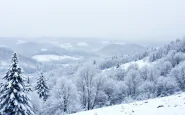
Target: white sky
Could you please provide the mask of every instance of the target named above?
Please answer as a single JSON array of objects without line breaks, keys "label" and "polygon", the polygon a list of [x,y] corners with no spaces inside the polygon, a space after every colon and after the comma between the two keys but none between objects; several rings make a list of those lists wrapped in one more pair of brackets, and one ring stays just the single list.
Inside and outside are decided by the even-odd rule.
[{"label": "white sky", "polygon": [[153,39],[157,40],[166,39],[176,39],[177,37],[181,37],[185,35],[185,0],[0,0],[0,36],[7,37],[39,37],[44,36],[67,37],[95,37],[116,39],[135,40],[146,40]]}]

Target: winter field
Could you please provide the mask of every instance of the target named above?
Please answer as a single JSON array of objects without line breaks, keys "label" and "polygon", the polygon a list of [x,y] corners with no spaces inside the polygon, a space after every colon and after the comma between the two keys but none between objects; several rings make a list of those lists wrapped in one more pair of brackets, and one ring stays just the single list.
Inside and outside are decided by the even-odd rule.
[{"label": "winter field", "polygon": [[159,98],[142,101],[138,101],[133,103],[127,104],[117,105],[109,107],[106,107],[89,111],[81,112],[73,114],[70,115],[184,115],[185,113],[185,93],[181,93],[179,94],[178,94],[166,97]]}]

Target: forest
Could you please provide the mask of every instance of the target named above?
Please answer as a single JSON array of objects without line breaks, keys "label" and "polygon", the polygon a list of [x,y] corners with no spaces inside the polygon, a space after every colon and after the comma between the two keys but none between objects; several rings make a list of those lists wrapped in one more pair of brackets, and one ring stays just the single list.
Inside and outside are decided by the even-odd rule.
[{"label": "forest", "polygon": [[142,52],[131,55],[116,55],[109,58],[103,59],[101,61],[97,60],[92,60],[82,63],[77,63],[69,66],[56,68],[52,70],[45,69],[45,71],[30,76],[24,75],[23,68],[19,67],[19,55],[16,53],[13,54],[10,66],[8,70],[4,71],[6,74],[1,81],[0,94],[0,111],[1,115],[58,115],[75,113],[81,111],[91,110],[97,108],[125,103],[133,102],[139,100],[144,100],[159,97],[168,96],[178,92],[183,92],[185,88],[185,39],[178,39],[164,46],[156,48],[149,48]]}]

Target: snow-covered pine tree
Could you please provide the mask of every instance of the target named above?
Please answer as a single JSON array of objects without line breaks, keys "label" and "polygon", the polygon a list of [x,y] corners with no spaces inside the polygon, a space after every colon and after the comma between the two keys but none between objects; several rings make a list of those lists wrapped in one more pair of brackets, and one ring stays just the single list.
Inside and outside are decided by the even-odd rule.
[{"label": "snow-covered pine tree", "polygon": [[18,67],[18,60],[17,55],[18,54],[14,53],[12,59],[12,64],[10,68],[6,74],[4,78],[7,82],[3,84],[3,87],[1,91],[0,92],[0,111],[1,115],[34,115],[34,113],[32,110],[32,104],[30,103],[30,99],[28,96],[25,86],[25,81],[22,75],[22,71],[21,68]]},{"label": "snow-covered pine tree", "polygon": [[26,91],[28,92],[32,91],[31,84],[30,83],[30,79],[28,75],[27,81],[26,84],[27,82],[26,87]]},{"label": "snow-covered pine tree", "polygon": [[46,81],[43,74],[42,72],[37,82],[37,86],[36,87],[37,93],[38,93],[40,98],[42,98],[45,102],[48,98],[49,96],[49,88],[47,86]]}]

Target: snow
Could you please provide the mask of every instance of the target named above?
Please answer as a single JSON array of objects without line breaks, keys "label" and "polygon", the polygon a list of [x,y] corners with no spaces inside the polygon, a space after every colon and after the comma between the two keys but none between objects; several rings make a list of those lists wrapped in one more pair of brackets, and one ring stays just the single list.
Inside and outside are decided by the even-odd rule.
[{"label": "snow", "polygon": [[61,44],[60,47],[65,49],[69,49],[73,47],[71,43],[63,43],[65,44]]},{"label": "snow", "polygon": [[121,68],[126,69],[132,64],[136,64],[140,67],[138,68],[141,68],[144,66],[148,66],[152,64],[150,63],[146,60],[137,60],[139,61],[135,61],[127,63],[121,65]]},{"label": "snow", "polygon": [[41,51],[45,51],[49,50],[44,48],[42,49],[41,50]]},{"label": "snow", "polygon": [[79,42],[78,41],[77,46],[88,46],[90,45],[85,42]]},{"label": "snow", "polygon": [[125,42],[121,42],[109,41],[101,41],[101,44],[105,45],[112,44],[125,45],[126,43]]},{"label": "snow", "polygon": [[11,93],[10,95],[10,99],[13,100],[14,100],[15,96],[14,93]]},{"label": "snow", "polygon": [[89,111],[76,113],[70,115],[185,115],[185,93],[180,93],[182,94],[177,94],[172,96],[160,98],[153,99],[142,101],[134,102],[134,103],[118,105],[114,106],[97,109]]},{"label": "snow", "polygon": [[32,57],[34,59],[41,62],[50,61],[57,61],[66,59],[75,60],[79,60],[83,58],[81,57],[73,57],[65,55],[62,56],[50,54],[51,55],[36,55]]},{"label": "snow", "polygon": [[105,45],[110,44],[110,41],[101,41],[101,44]]},{"label": "snow", "polygon": [[[132,64],[136,64],[140,67],[138,68],[142,68],[144,66],[150,66],[154,63],[149,62],[148,60],[144,59],[145,60],[140,60],[127,63],[120,65],[121,69],[127,70],[130,65]],[[103,73],[108,73],[109,72],[117,69],[115,65],[114,67],[102,70]]]}]

